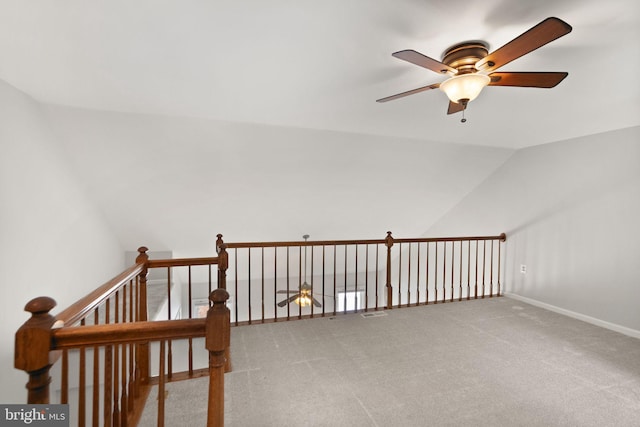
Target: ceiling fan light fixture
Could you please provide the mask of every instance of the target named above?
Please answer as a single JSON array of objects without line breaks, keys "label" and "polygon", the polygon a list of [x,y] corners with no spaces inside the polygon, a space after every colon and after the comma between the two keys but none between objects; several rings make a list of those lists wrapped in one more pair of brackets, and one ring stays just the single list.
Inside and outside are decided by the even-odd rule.
[{"label": "ceiling fan light fixture", "polygon": [[448,97],[452,102],[459,103],[463,100],[467,102],[474,100],[479,95],[483,88],[489,84],[491,80],[489,76],[477,73],[469,73],[467,74],[457,75],[452,77],[440,84],[440,88]]},{"label": "ceiling fan light fixture", "polygon": [[296,303],[302,307],[306,307],[311,305],[313,303],[312,302],[311,298],[307,295],[299,295],[295,300]]}]

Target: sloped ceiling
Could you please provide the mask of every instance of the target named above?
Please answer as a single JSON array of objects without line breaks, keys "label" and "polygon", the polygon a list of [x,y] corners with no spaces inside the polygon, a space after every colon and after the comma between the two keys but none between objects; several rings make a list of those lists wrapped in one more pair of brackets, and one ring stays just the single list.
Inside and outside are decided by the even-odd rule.
[{"label": "sloped ceiling", "polygon": [[[637,44],[640,39],[640,3],[635,0],[407,0],[295,1],[282,0],[168,1],[138,0],[4,0],[0,6],[0,77],[41,102],[91,109],[186,116],[231,121],[516,148],[637,125],[640,120],[640,88],[637,77],[640,61]],[[503,71],[568,71],[570,77],[552,90],[490,87],[469,107],[467,124],[461,126],[458,115],[446,116],[447,99],[443,93],[435,90],[381,105],[375,99],[444,80],[442,76],[392,57],[391,52],[411,48],[438,59],[446,48],[461,41],[479,39],[487,41],[494,50],[549,16],[557,16],[573,26],[572,33],[505,66]]]},{"label": "sloped ceiling", "polygon": [[[222,1],[4,0],[0,5],[0,78],[42,103],[54,133],[69,154],[69,162],[128,250],[144,243],[154,249],[196,255],[211,249],[217,231],[234,241],[299,239],[306,232],[316,239],[383,237],[388,228],[398,236],[419,236],[519,148],[640,124],[640,86],[636,77],[640,64],[636,41],[640,40],[640,4],[635,0],[448,1],[322,1],[248,0]],[[505,66],[504,71],[568,71],[570,76],[555,89],[488,88],[471,105],[464,125],[458,115],[446,116],[447,98],[438,90],[382,104],[375,99],[443,80],[442,76],[392,57],[391,52],[411,48],[438,59],[447,47],[465,40],[482,39],[494,50],[549,16],[557,16],[573,26],[572,33]]]}]

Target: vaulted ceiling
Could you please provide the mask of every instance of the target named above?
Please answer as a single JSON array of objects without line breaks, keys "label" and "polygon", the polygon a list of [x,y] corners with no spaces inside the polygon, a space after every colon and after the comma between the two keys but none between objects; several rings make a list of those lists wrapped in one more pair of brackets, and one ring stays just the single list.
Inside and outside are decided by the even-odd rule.
[{"label": "vaulted ceiling", "polygon": [[[287,1],[237,0],[222,1],[4,0],[0,4],[0,78],[39,101],[87,192],[94,198],[128,250],[143,242],[157,249],[199,250],[209,246],[216,231],[231,234],[232,240],[291,239],[308,232],[314,238],[376,238],[390,228],[402,236],[419,235],[508,158],[516,149],[640,124],[640,88],[639,79],[640,3],[635,0],[484,0]],[[567,71],[570,76],[554,89],[489,87],[468,107],[466,124],[460,124],[460,114],[447,116],[447,96],[437,89],[379,105],[375,99],[445,80],[442,76],[390,56],[395,50],[414,49],[437,60],[448,47],[464,40],[485,40],[493,51],[549,16],[557,16],[573,26],[573,32],[505,66],[501,71]]]},{"label": "vaulted ceiling", "polygon": [[[162,114],[242,122],[516,148],[636,125],[640,119],[640,88],[637,77],[640,61],[637,44],[640,39],[640,4],[635,0],[435,0],[335,1],[243,0],[223,1],[3,0],[0,6],[0,77],[41,102],[93,109]],[[465,40],[485,40],[493,51],[550,15],[557,16],[574,27],[570,34],[505,66],[504,71],[569,71],[569,77],[553,90],[491,87],[470,105],[466,125],[459,124],[459,115],[446,116],[447,99],[441,91],[432,91],[384,104],[374,103],[379,98],[444,80],[442,76],[392,57],[391,52],[412,48],[438,60],[446,48]]]}]

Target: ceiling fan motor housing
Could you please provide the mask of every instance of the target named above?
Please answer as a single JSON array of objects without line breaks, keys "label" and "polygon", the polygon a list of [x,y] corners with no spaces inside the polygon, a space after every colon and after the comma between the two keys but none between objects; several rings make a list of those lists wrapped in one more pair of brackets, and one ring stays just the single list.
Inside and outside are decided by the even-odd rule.
[{"label": "ceiling fan motor housing", "polygon": [[482,41],[469,41],[457,44],[447,49],[442,56],[442,62],[447,65],[458,70],[457,75],[472,73],[479,71],[475,68],[475,64],[481,59],[487,56],[489,47],[487,43]]}]

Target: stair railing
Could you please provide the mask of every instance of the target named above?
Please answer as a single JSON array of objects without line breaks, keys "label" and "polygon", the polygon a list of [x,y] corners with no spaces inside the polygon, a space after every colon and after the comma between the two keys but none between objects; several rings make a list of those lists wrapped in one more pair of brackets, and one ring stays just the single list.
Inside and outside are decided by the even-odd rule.
[{"label": "stair railing", "polygon": [[[343,240],[225,243],[229,253],[228,286],[232,324],[237,325],[329,316],[344,313],[375,311],[400,307],[498,296],[502,294],[503,260],[502,244],[506,241],[506,235],[432,238],[395,238],[388,232],[384,239],[360,240]],[[222,235],[218,235],[218,244],[223,244]]]},{"label": "stair railing", "polygon": [[[208,426],[222,426],[224,418],[224,386],[223,373],[230,369],[229,354],[229,312],[225,305],[229,295],[224,288],[227,254],[224,245],[218,248],[218,257],[159,260],[149,260],[146,247],[141,247],[135,264],[54,317],[50,312],[57,305],[51,297],[36,297],[26,305],[25,310],[31,313],[31,318],[16,332],[15,351],[15,367],[27,372],[29,377],[27,402],[31,404],[54,403],[68,404],[72,399],[77,410],[72,416],[78,425],[128,426],[137,424],[152,385],[158,384],[158,425],[164,425],[164,387],[166,382],[206,375],[210,376]],[[217,288],[209,294],[210,305],[205,318],[191,318],[191,309],[188,319],[148,321],[147,292],[147,273],[150,268],[187,268],[190,279],[192,266],[204,266],[211,271],[211,265],[218,265]],[[188,340],[188,369],[183,372],[173,372],[171,345],[174,340]],[[201,338],[208,353],[206,368],[198,369],[193,368],[193,340]],[[52,373],[60,387],[56,402],[51,402]],[[151,356],[150,344],[158,345],[157,360]],[[169,279],[167,286],[167,297],[171,306],[172,283]],[[154,362],[158,373],[151,372]],[[72,396],[71,390],[77,390],[77,396]]]}]

